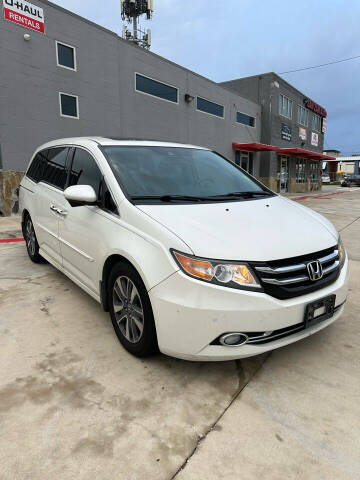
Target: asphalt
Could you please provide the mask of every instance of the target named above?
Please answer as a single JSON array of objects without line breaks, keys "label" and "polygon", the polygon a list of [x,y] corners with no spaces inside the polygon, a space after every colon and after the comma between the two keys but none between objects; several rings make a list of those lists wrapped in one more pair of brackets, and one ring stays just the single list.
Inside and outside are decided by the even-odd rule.
[{"label": "asphalt", "polygon": [[[333,480],[360,479],[360,302],[357,289],[360,278],[360,189],[320,198],[316,195],[300,201],[331,219],[341,232],[351,263],[350,293],[343,317],[330,327],[311,337],[265,356],[235,362],[215,363],[192,363],[160,356],[141,361],[126,353],[116,339],[108,316],[97,303],[50,265],[34,265],[27,259],[24,243],[0,244],[0,479],[23,480],[73,479],[180,480],[296,479]],[[0,219],[0,239],[21,236],[18,217]]]}]

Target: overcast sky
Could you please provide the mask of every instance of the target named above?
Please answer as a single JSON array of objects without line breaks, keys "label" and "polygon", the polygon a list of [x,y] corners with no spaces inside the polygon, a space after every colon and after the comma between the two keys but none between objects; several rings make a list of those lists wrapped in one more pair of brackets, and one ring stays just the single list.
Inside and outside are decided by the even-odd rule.
[{"label": "overcast sky", "polygon": [[[360,55],[360,35],[359,30],[360,4],[359,0],[239,0],[155,0],[155,13],[152,22],[142,21],[143,26],[152,29],[153,41],[152,51],[215,81],[225,81],[230,79],[272,71],[277,73],[329,62]],[[336,148],[347,154],[360,152],[360,59],[307,71],[282,75],[290,83],[328,110],[328,129],[325,139],[325,148]],[[120,0],[55,0],[56,3],[120,34],[122,26],[120,14]]]}]

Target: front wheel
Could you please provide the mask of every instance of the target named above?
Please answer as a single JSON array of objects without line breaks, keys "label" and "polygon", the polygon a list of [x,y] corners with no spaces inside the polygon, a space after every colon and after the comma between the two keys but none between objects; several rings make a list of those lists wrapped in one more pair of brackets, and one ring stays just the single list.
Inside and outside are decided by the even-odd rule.
[{"label": "front wheel", "polygon": [[119,262],[113,268],[110,275],[108,283],[108,301],[111,319],[116,334],[120,342],[127,351],[136,356],[141,357],[145,357],[158,352],[157,338],[151,303],[145,287],[137,271],[131,266],[125,262]]}]

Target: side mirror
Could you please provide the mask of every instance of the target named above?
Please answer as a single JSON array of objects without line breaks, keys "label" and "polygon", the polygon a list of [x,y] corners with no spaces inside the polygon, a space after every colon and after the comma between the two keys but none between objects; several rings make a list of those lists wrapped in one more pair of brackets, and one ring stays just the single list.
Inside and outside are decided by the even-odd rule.
[{"label": "side mirror", "polygon": [[76,185],[68,187],[64,192],[64,195],[72,207],[76,207],[88,205],[92,205],[96,204],[97,200],[97,196],[93,187],[88,185]]}]

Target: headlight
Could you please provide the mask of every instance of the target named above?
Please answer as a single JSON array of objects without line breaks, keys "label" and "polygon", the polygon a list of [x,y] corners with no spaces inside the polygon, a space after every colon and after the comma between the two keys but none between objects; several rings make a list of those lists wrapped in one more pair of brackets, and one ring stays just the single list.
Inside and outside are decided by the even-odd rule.
[{"label": "headlight", "polygon": [[340,269],[342,268],[345,262],[346,256],[346,252],[341,239],[339,236],[338,250],[339,254],[339,263]]},{"label": "headlight", "polygon": [[192,256],[185,255],[176,251],[172,251],[173,256],[183,272],[192,277],[211,283],[228,287],[235,288],[262,289],[255,275],[246,264],[230,263],[214,260],[199,258]]}]

